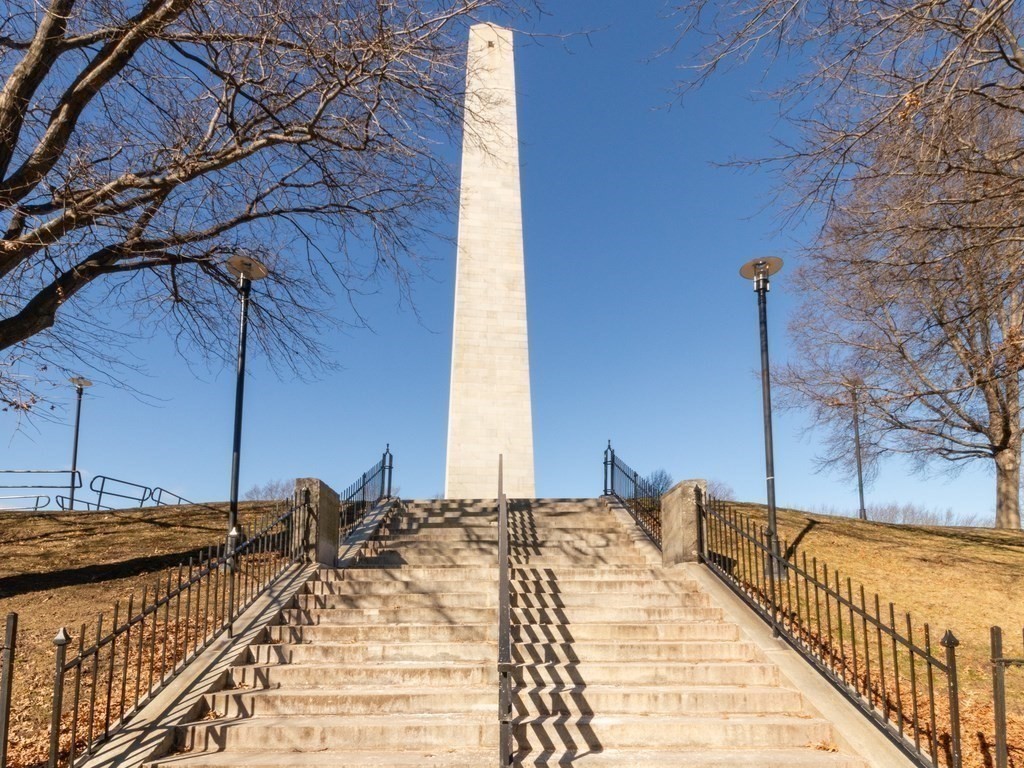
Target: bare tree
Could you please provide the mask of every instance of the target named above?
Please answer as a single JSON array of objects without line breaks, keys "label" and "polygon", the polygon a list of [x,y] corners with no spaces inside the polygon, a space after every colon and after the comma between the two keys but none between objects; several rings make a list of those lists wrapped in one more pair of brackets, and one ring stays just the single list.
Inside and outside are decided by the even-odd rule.
[{"label": "bare tree", "polygon": [[488,8],[512,12],[514,0],[164,0],[93,2],[12,0],[0,22],[0,345],[0,401],[16,409],[31,409],[45,392],[45,380],[65,377],[69,365],[92,367],[122,361],[117,341],[166,329],[184,350],[229,355],[235,289],[224,260],[235,253],[255,256],[268,264],[272,276],[259,284],[252,331],[266,351],[295,366],[316,358],[330,300],[327,291],[357,292],[390,274],[404,290],[414,265],[416,243],[452,210],[454,179],[441,151],[460,122],[466,26]]},{"label": "bare tree", "polygon": [[654,490],[657,494],[662,495],[668,491],[675,483],[671,475],[662,467],[653,471],[644,478],[644,480],[650,488]]},{"label": "bare tree", "polygon": [[816,423],[830,429],[824,462],[833,465],[853,457],[849,433],[855,392],[869,459],[888,453],[910,455],[922,468],[934,460],[993,460],[997,479],[997,526],[1019,528],[1021,321],[1021,244],[1024,230],[1017,203],[1023,191],[1021,118],[1024,107],[1024,12],[1013,2],[900,3],[891,1],[795,0],[687,0],[678,6],[682,35],[701,37],[705,44],[682,87],[697,86],[720,67],[752,55],[785,56],[791,66],[773,97],[795,131],[778,157],[754,159],[783,171],[783,191],[799,211],[821,214],[821,239],[810,246],[797,283],[806,300],[793,330],[802,361],[783,372],[782,381],[812,406]]},{"label": "bare tree", "polygon": [[1024,192],[1024,137],[1019,121],[980,104],[973,111],[950,107],[943,121],[954,128],[955,142],[918,137],[918,146],[928,150],[907,154],[906,133],[920,133],[911,120],[890,122],[891,143],[878,131],[872,168],[887,168],[883,175],[868,169],[852,178],[849,193],[839,200],[818,244],[806,257],[795,281],[805,300],[791,325],[800,360],[781,372],[780,380],[812,407],[816,422],[831,430],[825,462],[838,462],[851,455],[850,416],[854,393],[870,455],[903,454],[923,468],[934,461],[992,460],[996,471],[996,527],[1020,528],[1019,495],[1021,451],[1021,372],[1024,368],[1024,270],[1021,257],[1024,218],[1018,202]]}]

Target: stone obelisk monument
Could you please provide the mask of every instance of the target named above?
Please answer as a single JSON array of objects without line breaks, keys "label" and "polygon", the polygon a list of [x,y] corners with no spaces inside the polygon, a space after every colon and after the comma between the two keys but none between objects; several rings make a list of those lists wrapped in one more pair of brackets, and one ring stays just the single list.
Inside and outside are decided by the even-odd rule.
[{"label": "stone obelisk monument", "polygon": [[462,166],[445,494],[447,499],[496,497],[498,454],[504,455],[504,492],[510,497],[531,498],[535,495],[532,425],[513,46],[512,31],[490,24],[475,24],[469,32]]}]

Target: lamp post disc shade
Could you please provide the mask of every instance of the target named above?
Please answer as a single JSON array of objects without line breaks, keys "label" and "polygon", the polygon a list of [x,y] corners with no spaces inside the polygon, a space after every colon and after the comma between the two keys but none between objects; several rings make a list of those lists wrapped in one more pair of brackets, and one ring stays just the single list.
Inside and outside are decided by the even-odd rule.
[{"label": "lamp post disc shade", "polygon": [[227,262],[227,269],[233,275],[240,278],[245,278],[254,281],[266,278],[269,272],[266,266],[259,261],[253,258],[244,256],[233,256]]},{"label": "lamp post disc shade", "polygon": [[758,276],[758,272],[763,269],[768,276],[772,275],[781,270],[783,263],[782,258],[771,256],[766,257],[757,257],[747,262],[740,268],[739,273],[742,277],[752,280]]},{"label": "lamp post disc shade", "polygon": [[92,386],[93,382],[83,377],[72,377],[68,381],[77,387],[81,387],[84,388]]}]

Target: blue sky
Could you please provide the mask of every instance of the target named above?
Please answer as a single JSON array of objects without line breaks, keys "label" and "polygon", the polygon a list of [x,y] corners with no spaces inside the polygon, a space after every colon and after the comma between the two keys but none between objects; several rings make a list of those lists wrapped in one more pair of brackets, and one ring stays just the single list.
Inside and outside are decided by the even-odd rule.
[{"label": "blue sky", "polygon": [[[789,258],[812,231],[780,227],[771,205],[772,177],[715,166],[731,158],[771,154],[771,136],[782,131],[773,105],[750,96],[765,87],[758,63],[721,75],[680,105],[671,103],[671,88],[684,52],[651,60],[674,36],[660,2],[621,3],[616,0],[569,0],[556,4],[530,28],[542,34],[592,30],[590,34],[569,39],[518,37],[517,68],[537,486],[541,496],[592,496],[601,493],[601,452],[610,438],[621,456],[642,473],[663,467],[678,479],[707,476],[731,485],[740,499],[765,499],[755,293],[736,271],[750,257],[770,253]],[[389,441],[396,458],[396,482],[405,496],[430,497],[443,489],[455,247],[436,246],[431,274],[414,285],[415,314],[387,284],[359,305],[373,327],[326,339],[342,368],[313,382],[278,379],[257,356],[249,360],[241,486],[300,475],[321,477],[338,489],[375,460]],[[168,488],[198,501],[228,496],[234,370],[191,368],[159,337],[135,349],[147,372],[127,381],[147,397],[105,385],[89,389],[84,406],[79,465],[87,475],[104,474]],[[785,506],[856,509],[856,488],[849,482],[814,473],[815,440],[800,413],[775,414],[777,498]],[[890,461],[868,492],[868,501],[911,503],[963,514],[992,515],[994,482],[986,467],[969,468],[954,479],[916,477],[898,461]],[[73,388],[68,385],[66,413],[57,421],[16,422],[12,414],[0,414],[0,467],[65,468],[70,465]],[[784,327],[795,307],[784,270],[773,282],[769,311],[773,360],[781,362],[788,353]]]}]

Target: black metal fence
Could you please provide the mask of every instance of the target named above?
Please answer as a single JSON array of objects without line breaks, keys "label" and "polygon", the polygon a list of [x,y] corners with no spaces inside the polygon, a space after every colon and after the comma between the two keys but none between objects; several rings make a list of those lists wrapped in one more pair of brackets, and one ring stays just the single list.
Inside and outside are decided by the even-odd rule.
[{"label": "black metal fence", "polygon": [[799,556],[784,542],[777,562],[773,557],[765,528],[734,507],[717,499],[700,497],[698,503],[701,560],[780,635],[897,744],[919,766],[962,768],[962,757],[956,649],[960,643],[949,630],[936,642],[928,623],[916,627],[908,613],[898,615],[892,602],[884,606],[877,594],[870,596],[826,563]]},{"label": "black metal fence", "polygon": [[627,465],[617,456],[609,440],[604,459],[604,495],[615,497],[627,507],[635,519],[638,525],[657,546],[661,547],[662,537],[661,514],[661,495],[648,481]]},{"label": "black metal fence", "polygon": [[340,513],[339,518],[340,540],[343,541],[356,523],[382,499],[390,498],[392,490],[393,456],[388,445],[380,460],[358,478],[344,491],[340,495]]},{"label": "black metal fence", "polygon": [[[89,488],[96,495],[94,500],[86,500],[76,494],[74,500],[76,511],[92,511],[111,510],[114,500],[129,502],[131,507],[142,507],[149,503],[158,506],[173,504],[191,504],[188,500],[162,487],[152,487],[104,475],[96,475],[90,480]],[[80,489],[83,485],[80,471],[65,470],[0,470],[0,491],[9,490],[23,491]],[[40,511],[49,506],[52,497],[39,493],[19,494],[13,495],[0,495],[0,511]],[[52,499],[60,510],[70,511],[72,497],[59,494]]]},{"label": "black metal fence", "polygon": [[1004,655],[1002,628],[995,626],[990,629],[991,660],[993,676],[993,693],[995,730],[994,749],[995,756],[994,768],[1009,768],[1009,753],[1007,719],[1006,686],[1006,670],[1012,667],[1024,667],[1024,658],[1009,658]]}]

